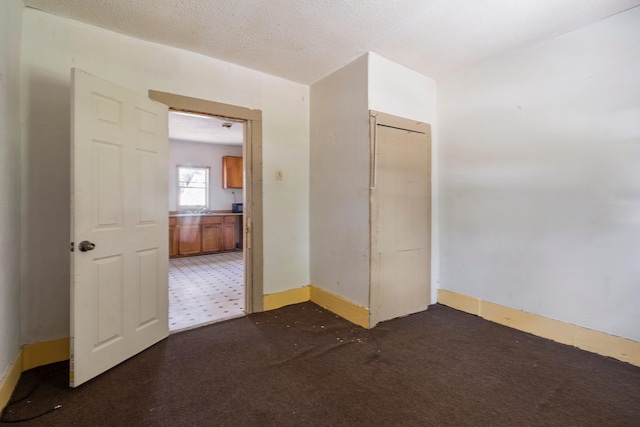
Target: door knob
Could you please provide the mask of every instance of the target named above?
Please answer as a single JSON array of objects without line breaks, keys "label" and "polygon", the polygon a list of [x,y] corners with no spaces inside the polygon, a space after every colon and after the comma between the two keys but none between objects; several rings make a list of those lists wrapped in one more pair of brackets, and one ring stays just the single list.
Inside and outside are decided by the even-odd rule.
[{"label": "door knob", "polygon": [[78,248],[80,251],[84,252],[92,250],[95,248],[95,244],[86,240],[79,243]]}]

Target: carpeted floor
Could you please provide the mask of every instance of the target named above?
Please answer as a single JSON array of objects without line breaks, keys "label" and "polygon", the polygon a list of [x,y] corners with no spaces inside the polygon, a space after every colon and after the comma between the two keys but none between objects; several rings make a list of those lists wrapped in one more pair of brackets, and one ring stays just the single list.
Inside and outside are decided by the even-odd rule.
[{"label": "carpeted floor", "polygon": [[594,426],[640,426],[640,368],[539,338],[437,304],[425,312],[383,323],[371,330],[360,329],[309,302],[176,334],[77,389],[68,389],[66,364],[49,365],[24,373],[14,395],[15,400],[29,391],[39,381],[43,381],[28,399],[8,407],[4,419],[29,417],[61,404],[62,408],[22,425],[36,426]]}]

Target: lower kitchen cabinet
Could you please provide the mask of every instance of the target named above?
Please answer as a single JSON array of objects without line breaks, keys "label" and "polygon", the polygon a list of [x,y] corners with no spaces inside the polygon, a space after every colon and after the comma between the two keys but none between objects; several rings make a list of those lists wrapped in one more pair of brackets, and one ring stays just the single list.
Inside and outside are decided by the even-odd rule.
[{"label": "lower kitchen cabinet", "polygon": [[235,250],[237,241],[237,226],[238,220],[242,216],[234,215],[202,215],[204,216],[192,215],[194,216],[176,217],[170,218],[169,225],[169,238],[170,236],[169,249],[170,257],[192,256],[197,255]]},{"label": "lower kitchen cabinet", "polygon": [[195,255],[201,253],[201,233],[199,225],[187,224],[178,225],[178,233],[179,237],[178,252],[179,255]]},{"label": "lower kitchen cabinet", "polygon": [[237,216],[225,216],[224,219],[223,230],[222,243],[224,251],[230,251],[235,250],[236,246],[236,232]]},{"label": "lower kitchen cabinet", "polygon": [[169,257],[174,257],[178,255],[178,251],[179,237],[177,229],[177,218],[169,218]]},{"label": "lower kitchen cabinet", "polygon": [[223,239],[223,234],[222,217],[207,217],[202,219],[201,231],[202,237],[202,253],[217,252],[224,250]]}]

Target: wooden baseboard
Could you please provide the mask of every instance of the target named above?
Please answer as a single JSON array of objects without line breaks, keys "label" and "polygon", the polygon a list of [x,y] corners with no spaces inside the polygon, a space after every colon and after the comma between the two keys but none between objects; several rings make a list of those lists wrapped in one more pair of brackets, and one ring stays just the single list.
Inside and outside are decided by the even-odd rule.
[{"label": "wooden baseboard", "polygon": [[7,375],[0,381],[0,412],[5,408],[19,380],[21,373],[28,370],[36,367],[58,362],[68,360],[70,355],[69,338],[64,338],[56,340],[38,343],[24,346],[19,352],[9,369]]},{"label": "wooden baseboard", "polygon": [[369,309],[359,305],[316,286],[310,285],[304,287],[271,294],[264,296],[264,310],[267,311],[302,302],[311,301],[320,306],[334,313],[355,324],[369,329]]},{"label": "wooden baseboard", "polygon": [[1,414],[9,401],[22,373],[23,359],[23,352],[21,349],[14,359],[7,372],[5,377],[0,380],[0,412]]},{"label": "wooden baseboard", "polygon": [[285,306],[305,302],[310,300],[310,286],[305,286],[305,287],[293,289],[266,295],[263,298],[263,305],[264,311],[274,310]]},{"label": "wooden baseboard", "polygon": [[27,345],[23,349],[23,361],[22,370],[25,371],[37,367],[70,359],[70,338],[64,338],[56,340]]},{"label": "wooden baseboard", "polygon": [[331,293],[321,288],[311,285],[311,294],[310,298],[312,302],[338,315],[351,322],[364,328],[369,328],[369,309],[363,306],[361,306],[351,301]]},{"label": "wooden baseboard", "polygon": [[640,343],[632,340],[611,335],[590,329],[504,306],[447,290],[439,289],[438,294],[438,302],[452,308],[482,317],[493,322],[561,343],[574,346],[578,348],[640,366]]}]

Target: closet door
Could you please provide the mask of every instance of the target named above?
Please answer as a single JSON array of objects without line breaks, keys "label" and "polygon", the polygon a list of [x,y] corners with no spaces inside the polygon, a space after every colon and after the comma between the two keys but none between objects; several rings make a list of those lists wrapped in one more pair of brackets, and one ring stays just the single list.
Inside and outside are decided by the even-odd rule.
[{"label": "closet door", "polygon": [[430,234],[431,212],[431,166],[430,125],[378,113],[373,113],[372,134],[372,153],[371,223],[371,327],[378,322],[425,310],[430,303],[430,254],[431,238]]}]

